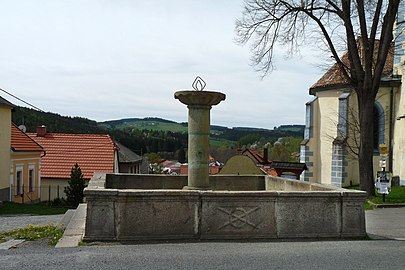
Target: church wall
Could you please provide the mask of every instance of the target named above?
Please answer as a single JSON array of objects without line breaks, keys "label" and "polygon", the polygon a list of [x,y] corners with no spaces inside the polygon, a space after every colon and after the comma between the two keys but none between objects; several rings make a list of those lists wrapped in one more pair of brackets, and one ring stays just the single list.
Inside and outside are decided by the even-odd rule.
[{"label": "church wall", "polygon": [[319,107],[319,113],[318,118],[319,124],[318,128],[319,132],[318,140],[318,149],[317,154],[318,158],[316,166],[318,170],[317,176],[322,184],[331,184],[332,166],[332,141],[337,137],[337,132],[339,97],[342,93],[342,91],[330,90],[328,91],[323,91],[317,93]]},{"label": "church wall", "polygon": [[[405,110],[405,84],[403,81],[399,91],[394,98],[394,115],[393,120],[394,128],[393,137],[394,135],[393,150],[393,175],[400,177],[401,182],[405,185]],[[405,29],[405,1],[400,1],[396,26],[395,35],[397,37],[395,40],[395,44],[394,67],[393,74],[405,78],[405,35],[403,34]],[[400,117],[404,116],[404,118]]]},{"label": "church wall", "polygon": [[[394,123],[394,130],[393,134],[394,138],[393,147],[393,176],[399,176],[403,184],[405,184],[405,130],[405,83],[402,83],[400,92],[394,97],[395,104],[393,121]],[[404,65],[398,70],[400,75],[405,76],[404,71],[405,66]]]}]

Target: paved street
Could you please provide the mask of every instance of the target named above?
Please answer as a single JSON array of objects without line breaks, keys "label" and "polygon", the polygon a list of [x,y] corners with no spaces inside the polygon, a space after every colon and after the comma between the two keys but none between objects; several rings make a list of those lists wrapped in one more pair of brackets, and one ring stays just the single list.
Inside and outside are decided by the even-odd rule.
[{"label": "paved street", "polygon": [[405,261],[403,254],[405,247],[405,241],[382,240],[374,241],[330,241],[308,242],[269,242],[247,243],[213,242],[168,244],[123,245],[105,246],[92,246],[71,248],[49,249],[13,249],[0,252],[0,265],[2,269],[14,270],[28,269],[37,270],[50,269],[84,269],[88,270],[95,269],[369,269],[404,269]]}]

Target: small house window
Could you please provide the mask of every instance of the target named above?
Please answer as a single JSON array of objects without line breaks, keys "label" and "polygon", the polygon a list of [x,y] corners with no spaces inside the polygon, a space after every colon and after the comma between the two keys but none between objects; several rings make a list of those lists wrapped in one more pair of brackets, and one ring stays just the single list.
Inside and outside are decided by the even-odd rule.
[{"label": "small house window", "polygon": [[16,186],[15,184],[16,195],[19,195],[23,193],[23,173],[22,168],[17,168],[16,171]]},{"label": "small house window", "polygon": [[35,171],[33,166],[31,166],[29,167],[28,176],[28,191],[30,192],[34,192],[34,185],[35,175]]}]

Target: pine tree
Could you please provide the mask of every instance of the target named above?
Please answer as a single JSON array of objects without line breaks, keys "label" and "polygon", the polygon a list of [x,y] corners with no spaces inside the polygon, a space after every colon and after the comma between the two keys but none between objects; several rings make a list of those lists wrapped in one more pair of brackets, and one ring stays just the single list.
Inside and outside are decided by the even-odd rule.
[{"label": "pine tree", "polygon": [[64,191],[67,197],[66,201],[69,206],[76,207],[81,203],[83,202],[83,191],[85,187],[85,183],[81,169],[77,163],[73,166],[71,170],[70,180],[68,182],[69,186],[65,187]]}]

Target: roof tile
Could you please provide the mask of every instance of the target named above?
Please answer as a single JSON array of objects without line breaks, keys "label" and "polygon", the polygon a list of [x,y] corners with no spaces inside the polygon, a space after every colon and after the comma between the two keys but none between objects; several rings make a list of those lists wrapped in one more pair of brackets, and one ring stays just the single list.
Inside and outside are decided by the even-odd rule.
[{"label": "roof tile", "polygon": [[[332,87],[347,86],[348,84],[347,80],[343,76],[339,67],[337,63],[335,63],[317,82],[310,87],[310,90],[314,90]],[[383,72],[383,76],[387,76],[392,74],[393,69],[394,55],[394,47],[392,46],[389,51],[384,68]],[[348,53],[346,52],[341,58],[341,60],[346,66],[350,66]],[[375,52],[377,52],[378,46],[378,41],[376,41]]]},{"label": "roof tile", "polygon": [[11,126],[11,147],[14,152],[40,152],[44,151],[42,147],[30,137],[16,126],[13,123]]},{"label": "roof tile", "polygon": [[39,136],[35,133],[29,133],[28,135],[37,142],[42,145],[47,154],[41,159],[41,176],[45,178],[70,178],[71,168],[77,163],[80,167],[85,179],[89,179],[93,176],[94,172],[113,172],[115,159],[115,144],[109,135],[89,134],[74,134],[52,133],[48,133],[43,137]]}]

